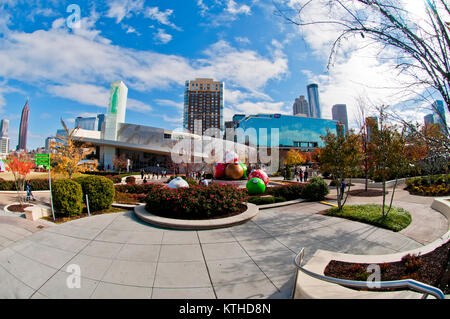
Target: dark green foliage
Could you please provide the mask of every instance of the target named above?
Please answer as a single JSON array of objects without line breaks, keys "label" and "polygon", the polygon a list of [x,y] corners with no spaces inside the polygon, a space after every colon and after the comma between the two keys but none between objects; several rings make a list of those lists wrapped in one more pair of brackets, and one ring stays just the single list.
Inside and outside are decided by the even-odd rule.
[{"label": "dark green foliage", "polygon": [[80,215],[82,211],[83,207],[83,194],[81,186],[76,182],[69,179],[64,180],[58,180],[52,183],[52,189],[53,203],[55,211],[60,215],[67,217],[72,217]]},{"label": "dark green foliage", "polygon": [[[34,180],[29,180],[32,190],[33,191],[44,191],[49,190],[49,183],[48,179],[32,179]],[[16,187],[14,181],[6,181],[2,179],[0,179],[0,191],[16,191]]]},{"label": "dark green foliage", "polygon": [[302,198],[314,201],[319,201],[324,200],[325,196],[329,194],[329,189],[327,184],[323,179],[319,177],[314,177],[316,178],[312,178],[309,182],[304,188],[304,189],[302,193]]},{"label": "dark green foliage", "polygon": [[189,188],[175,189],[169,189],[158,185],[148,189],[148,196],[146,200],[146,207],[148,211],[156,215],[170,218],[189,219],[207,219],[226,215],[239,212],[241,206],[247,199],[247,193],[243,190],[231,185],[219,185],[215,184],[207,187],[203,186],[193,186]]},{"label": "dark green foliage", "polygon": [[86,193],[88,196],[90,212],[94,212],[109,209],[114,201],[115,191],[114,185],[112,181],[104,177],[100,176],[90,176],[86,177],[80,177],[75,180],[81,185],[83,193],[83,199],[85,200]]},{"label": "dark green foliage", "polygon": [[111,182],[112,180],[114,184],[118,184],[122,182],[122,178],[119,176],[107,175],[109,176],[104,176],[107,178],[111,180]]},{"label": "dark green foliage", "polygon": [[267,196],[262,197],[260,196],[251,196],[250,198],[249,196],[248,202],[257,205],[265,205],[284,202],[287,200],[283,197],[279,197]]},{"label": "dark green foliage", "polygon": [[273,187],[268,187],[265,194],[263,195],[271,195],[275,197],[282,197],[289,201],[298,199],[302,198],[302,193],[305,186],[305,184],[301,184],[297,183],[295,184],[291,184],[283,186]]}]

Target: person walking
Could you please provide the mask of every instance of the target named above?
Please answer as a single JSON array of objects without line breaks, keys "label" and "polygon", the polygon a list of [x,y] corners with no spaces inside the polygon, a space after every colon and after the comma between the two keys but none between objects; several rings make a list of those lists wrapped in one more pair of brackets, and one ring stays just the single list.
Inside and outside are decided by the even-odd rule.
[{"label": "person walking", "polygon": [[36,200],[33,194],[32,193],[32,188],[28,180],[26,183],[25,189],[27,193],[27,199],[28,201],[32,199],[33,201],[37,201]]},{"label": "person walking", "polygon": [[142,168],[141,173],[141,178],[143,181],[144,177],[144,171]]},{"label": "person walking", "polygon": [[340,197],[341,195],[341,200],[344,198],[345,190],[347,186],[344,180],[343,182],[342,180],[341,185],[341,192]]},{"label": "person walking", "polygon": [[307,183],[308,181],[309,175],[308,168],[306,168],[304,174],[304,182]]},{"label": "person walking", "polygon": [[143,184],[147,184],[147,178],[145,177],[143,181]]}]

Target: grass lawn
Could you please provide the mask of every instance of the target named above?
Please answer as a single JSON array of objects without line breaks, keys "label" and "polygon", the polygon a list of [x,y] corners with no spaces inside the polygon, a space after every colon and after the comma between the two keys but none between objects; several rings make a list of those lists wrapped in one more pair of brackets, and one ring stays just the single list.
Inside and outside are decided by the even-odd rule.
[{"label": "grass lawn", "polygon": [[412,221],[412,218],[409,212],[401,208],[395,208],[394,206],[388,216],[384,218],[382,216],[382,205],[369,204],[367,205],[354,205],[344,206],[343,210],[340,213],[337,208],[333,208],[327,211],[325,215],[330,216],[343,218],[368,224],[398,232],[404,229],[410,225]]}]

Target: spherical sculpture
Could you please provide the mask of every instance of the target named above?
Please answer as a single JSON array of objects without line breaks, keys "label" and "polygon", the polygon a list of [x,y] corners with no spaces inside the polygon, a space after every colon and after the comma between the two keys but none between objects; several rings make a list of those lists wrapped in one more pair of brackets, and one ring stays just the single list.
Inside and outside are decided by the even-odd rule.
[{"label": "spherical sculpture", "polygon": [[239,162],[239,158],[237,154],[234,152],[227,152],[224,157],[224,162],[228,164],[232,164],[238,162]]},{"label": "spherical sculpture", "polygon": [[167,187],[171,189],[188,188],[189,188],[189,184],[181,177],[177,177],[170,182]]},{"label": "spherical sculpture", "polygon": [[260,170],[254,170],[248,175],[248,179],[258,178],[264,181],[265,185],[267,186],[269,182],[269,178],[267,174],[264,171]]},{"label": "spherical sculpture", "polygon": [[241,179],[244,173],[244,172],[243,168],[238,164],[240,163],[234,164],[235,163],[231,164],[228,164],[225,171],[225,174],[228,179],[237,180]]},{"label": "spherical sculpture", "polygon": [[248,169],[246,165],[244,163],[240,162],[239,163],[240,165],[244,171],[243,177],[241,178],[246,179],[248,178],[247,173],[248,173]]},{"label": "spherical sculpture", "polygon": [[223,163],[219,163],[215,165],[214,177],[217,179],[223,179],[225,176],[225,171],[227,166],[228,165]]},{"label": "spherical sculpture", "polygon": [[266,189],[266,185],[263,180],[262,180],[259,178],[253,178],[249,180],[246,187],[247,187],[248,193],[251,195],[260,195],[265,193]]}]

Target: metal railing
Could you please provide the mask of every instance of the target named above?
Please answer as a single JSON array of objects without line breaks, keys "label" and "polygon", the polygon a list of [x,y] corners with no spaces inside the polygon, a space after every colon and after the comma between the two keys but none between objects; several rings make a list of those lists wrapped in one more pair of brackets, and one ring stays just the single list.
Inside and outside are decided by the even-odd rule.
[{"label": "metal railing", "polygon": [[406,288],[424,294],[422,299],[426,299],[430,294],[438,299],[445,299],[443,292],[439,289],[435,287],[410,279],[404,280],[375,282],[373,281],[368,282],[358,281],[339,279],[331,277],[323,276],[305,269],[302,266],[303,259],[305,254],[305,248],[302,248],[299,254],[294,258],[294,263],[299,270],[308,275],[314,278],[327,282],[351,288],[358,288],[356,289],[367,288],[373,290],[385,289],[394,288]]}]

